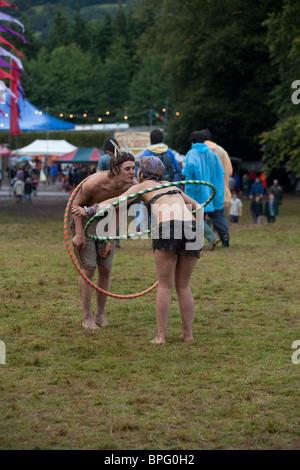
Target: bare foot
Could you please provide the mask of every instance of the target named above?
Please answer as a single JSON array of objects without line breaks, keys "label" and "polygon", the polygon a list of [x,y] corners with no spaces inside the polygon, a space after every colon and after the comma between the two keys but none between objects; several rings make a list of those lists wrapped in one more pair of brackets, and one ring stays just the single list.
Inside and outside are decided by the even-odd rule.
[{"label": "bare foot", "polygon": [[157,337],[150,341],[151,343],[156,344],[164,344],[166,342],[165,338],[161,338],[157,336]]},{"label": "bare foot", "polygon": [[102,328],[104,328],[109,324],[106,319],[105,319],[103,315],[99,316],[98,318],[96,317],[95,323]]},{"label": "bare foot", "polygon": [[84,319],[82,322],[82,326],[86,329],[95,330],[99,329],[99,328],[95,322],[92,318],[88,318],[90,319]]},{"label": "bare foot", "polygon": [[194,341],[194,339],[191,335],[187,336],[181,335],[179,337],[180,340],[190,342]]}]

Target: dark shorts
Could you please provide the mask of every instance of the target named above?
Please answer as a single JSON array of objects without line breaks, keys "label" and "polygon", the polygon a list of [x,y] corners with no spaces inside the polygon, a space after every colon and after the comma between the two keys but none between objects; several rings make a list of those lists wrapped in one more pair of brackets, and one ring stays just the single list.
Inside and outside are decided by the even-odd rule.
[{"label": "dark shorts", "polygon": [[[115,240],[113,243],[112,250],[109,256],[106,258],[101,257],[99,253],[101,249],[105,248],[106,242],[104,241],[95,241],[87,237],[85,238],[86,244],[84,249],[79,251],[75,249],[73,249],[81,269],[95,271],[97,266],[111,266],[113,262],[114,253],[115,249]],[[73,219],[70,224],[70,229],[74,237],[75,235],[75,225]],[[83,218],[83,226],[84,228],[88,220],[87,218]]]},{"label": "dark shorts", "polygon": [[173,220],[161,223],[153,230],[151,237],[152,237],[152,246],[154,251],[156,249],[161,251],[170,252],[183,256],[190,256],[199,258],[202,245],[203,236],[199,224],[194,220],[190,221]]}]

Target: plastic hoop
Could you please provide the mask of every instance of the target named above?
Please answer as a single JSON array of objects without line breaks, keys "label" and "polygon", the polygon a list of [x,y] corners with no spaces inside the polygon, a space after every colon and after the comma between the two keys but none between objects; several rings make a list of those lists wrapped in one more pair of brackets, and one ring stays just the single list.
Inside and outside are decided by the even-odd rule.
[{"label": "plastic hoop", "polygon": [[123,299],[131,299],[139,297],[144,295],[148,293],[157,287],[158,281],[155,282],[152,286],[145,290],[139,293],[126,295],[115,294],[108,291],[102,289],[91,281],[83,272],[79,266],[77,262],[74,254],[72,251],[68,235],[68,222],[70,210],[73,201],[79,190],[89,177],[88,177],[79,183],[79,184],[73,191],[67,203],[64,216],[64,224],[63,224],[65,244],[67,249],[68,254],[73,264],[80,275],[89,285],[97,290],[101,293],[114,298]]},{"label": "plastic hoop", "polygon": [[99,237],[95,235],[88,233],[88,229],[95,219],[100,217],[102,214],[110,209],[119,205],[124,202],[141,195],[147,193],[154,191],[158,189],[166,188],[171,186],[175,186],[191,184],[197,184],[209,186],[212,190],[212,195],[198,209],[191,212],[194,213],[199,210],[208,205],[215,196],[216,192],[215,186],[210,183],[204,181],[196,180],[185,180],[183,181],[165,183],[152,187],[148,189],[137,192],[118,200],[102,209],[97,213],[89,220],[85,226],[84,231],[85,235],[89,238],[93,239],[94,241],[119,240],[127,239],[137,237],[151,232],[151,230],[147,229],[143,231],[125,235],[109,237]]}]

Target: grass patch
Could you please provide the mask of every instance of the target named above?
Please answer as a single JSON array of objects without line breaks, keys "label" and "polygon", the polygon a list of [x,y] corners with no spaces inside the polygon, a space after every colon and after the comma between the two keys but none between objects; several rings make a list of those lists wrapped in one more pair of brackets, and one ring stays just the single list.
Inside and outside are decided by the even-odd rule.
[{"label": "grass patch", "polygon": [[[149,342],[156,334],[155,309],[155,291],[135,300],[108,299],[106,310],[109,327],[96,333],[81,329],[81,309],[78,296],[78,274],[71,264],[64,245],[62,229],[65,201],[51,200],[21,208],[11,201],[1,201],[0,228],[1,277],[0,282],[0,340],[5,341],[7,352],[6,365],[0,365],[0,449],[158,449],[300,449],[299,404],[299,367],[291,362],[292,342],[300,339],[299,304],[299,199],[286,198],[280,209],[280,216],[275,225],[251,225],[248,201],[244,205],[244,214],[239,224],[230,226],[231,246],[228,250],[218,246],[214,252],[203,251],[194,273],[191,286],[195,299],[194,342],[190,344],[178,342],[181,325],[179,309],[174,292],[166,345],[153,345]],[[121,249],[116,251],[111,290],[117,293],[134,293],[152,285],[156,279],[153,256],[149,240],[121,241]]]}]

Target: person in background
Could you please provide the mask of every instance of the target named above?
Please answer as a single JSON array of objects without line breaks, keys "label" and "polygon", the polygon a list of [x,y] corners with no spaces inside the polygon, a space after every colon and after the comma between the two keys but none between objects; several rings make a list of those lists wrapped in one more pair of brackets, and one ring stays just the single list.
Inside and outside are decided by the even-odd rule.
[{"label": "person in background", "polygon": [[119,147],[119,145],[116,139],[112,137],[111,137],[104,139],[103,147],[104,155],[101,156],[98,162],[97,171],[109,171],[109,166],[111,158],[114,156],[115,152],[115,148],[112,142],[114,142],[117,147]]},{"label": "person in background", "polygon": [[180,170],[179,165],[173,153],[163,141],[163,132],[159,129],[155,129],[151,132],[150,137],[151,145],[143,152],[142,156],[156,156],[160,158],[164,165],[166,170],[163,179],[170,182],[175,181],[180,181]]},{"label": "person in background", "polygon": [[250,187],[251,187],[255,180],[257,176],[256,172],[253,170],[252,169],[249,173],[249,177]]},{"label": "person in background", "polygon": [[229,207],[229,217],[231,222],[234,223],[238,223],[240,215],[241,217],[242,215],[242,209],[243,205],[241,201],[237,196],[237,192],[233,192]]},{"label": "person in background", "polygon": [[33,195],[36,196],[37,196],[37,187],[39,183],[38,177],[37,176],[35,172],[33,174],[31,184],[32,182],[32,187]]},{"label": "person in background", "polygon": [[261,182],[259,177],[256,177],[254,182],[251,187],[250,194],[250,199],[253,199],[258,193],[262,199],[263,196],[264,194],[264,188]]},{"label": "person in background", "polygon": [[247,173],[245,173],[242,178],[242,188],[244,200],[247,200],[249,195],[250,182],[249,177]]},{"label": "person in background", "polygon": [[23,180],[18,178],[15,182],[13,186],[13,191],[16,198],[16,202],[18,203],[22,203],[22,200],[24,192],[24,184]]},{"label": "person in background", "polygon": [[202,133],[205,139],[204,142],[218,157],[223,167],[224,171],[224,183],[225,187],[224,202],[224,207],[228,207],[231,199],[231,189],[229,185],[229,179],[233,173],[233,169],[232,165],[231,160],[227,152],[224,148],[212,141],[212,137],[211,132],[207,129],[202,129],[200,132]]},{"label": "person in background", "polygon": [[273,194],[278,206],[282,204],[283,194],[283,190],[279,183],[277,179],[274,179],[273,181],[273,185],[270,187],[269,192]]},{"label": "person in background", "polygon": [[265,191],[267,190],[267,180],[265,175],[263,172],[261,173],[259,178],[263,186]]},{"label": "person in background", "polygon": [[[229,247],[229,236],[228,225],[224,210],[224,203],[225,189],[224,174],[225,172],[220,160],[214,151],[210,150],[204,142],[207,138],[207,134],[202,131],[195,131],[190,134],[189,139],[191,147],[186,156],[185,162],[182,173],[187,180],[196,180],[205,181],[211,183],[215,186],[217,192],[214,198],[204,209],[205,214],[209,216],[215,228],[224,247]],[[211,189],[203,185],[186,185],[186,194],[188,195],[199,203],[203,203],[211,196]]]},{"label": "person in background", "polygon": [[278,215],[278,205],[277,201],[276,201],[273,193],[269,193],[268,198],[268,199],[265,203],[264,210],[264,214],[266,217],[268,221],[268,223],[275,223],[276,219],[276,218]]},{"label": "person in background", "polygon": [[212,229],[209,224],[204,219],[204,236],[207,241],[208,241],[209,245],[206,249],[206,250],[211,251],[213,251],[218,243],[222,242],[221,241],[220,239]]},{"label": "person in background", "polygon": [[253,223],[256,224],[260,224],[261,222],[261,217],[263,213],[263,206],[261,194],[259,194],[259,193],[255,195],[251,202],[250,206],[250,210],[252,215]]},{"label": "person in background", "polygon": [[27,203],[31,203],[32,185],[31,178],[27,177],[26,180],[24,187],[25,202]]}]

